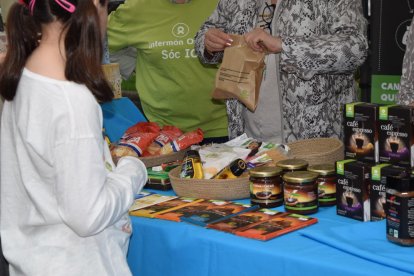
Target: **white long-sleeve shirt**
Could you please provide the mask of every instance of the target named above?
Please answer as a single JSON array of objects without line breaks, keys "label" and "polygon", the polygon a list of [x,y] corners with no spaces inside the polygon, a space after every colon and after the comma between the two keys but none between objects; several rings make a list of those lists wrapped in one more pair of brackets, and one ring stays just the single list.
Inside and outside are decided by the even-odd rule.
[{"label": "white long-sleeve shirt", "polygon": [[111,160],[108,148],[102,137],[102,113],[99,105],[86,87],[73,82],[56,80],[39,75],[24,69],[14,100],[5,102],[1,124],[1,142],[0,231],[4,254],[10,265],[10,275],[27,275],[31,276],[64,275],[76,276],[87,275],[98,276],[109,275],[119,276],[131,275],[125,258],[131,230],[129,218],[126,212],[133,201],[133,194],[138,192],[143,186],[147,178],[145,167],[138,159],[130,157],[122,158],[116,167]]}]

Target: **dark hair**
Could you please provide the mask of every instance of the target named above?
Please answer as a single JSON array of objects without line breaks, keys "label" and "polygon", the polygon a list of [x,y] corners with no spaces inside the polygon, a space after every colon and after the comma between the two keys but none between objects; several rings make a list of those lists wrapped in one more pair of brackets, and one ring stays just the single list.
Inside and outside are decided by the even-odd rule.
[{"label": "dark hair", "polygon": [[[67,31],[64,43],[66,52],[66,61],[65,76],[70,81],[86,85],[98,101],[102,102],[109,101],[113,98],[113,93],[106,79],[102,70],[101,63],[103,54],[102,39],[98,14],[96,8],[91,0],[66,0],[76,7],[75,11],[72,13],[63,8],[54,0],[36,0],[35,4],[32,11],[29,10],[29,0],[21,0],[20,3],[13,4],[10,10],[7,18],[6,31],[8,43],[8,48],[4,62],[1,67],[0,74],[0,94],[7,100],[13,100],[15,95],[19,80],[27,59],[38,45],[38,42],[41,37],[41,24],[51,23],[55,18],[63,23],[64,27]],[[107,0],[99,0],[102,6],[106,5]]]}]

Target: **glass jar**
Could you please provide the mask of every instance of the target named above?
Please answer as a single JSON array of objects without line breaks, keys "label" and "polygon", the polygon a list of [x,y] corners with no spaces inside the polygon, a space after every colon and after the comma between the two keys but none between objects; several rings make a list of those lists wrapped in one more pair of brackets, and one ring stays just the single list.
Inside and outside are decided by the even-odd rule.
[{"label": "glass jar", "polygon": [[298,171],[302,170],[306,170],[308,166],[308,162],[306,160],[300,159],[286,159],[284,160],[278,161],[276,164],[276,166],[282,169],[283,171],[282,175],[287,172]]},{"label": "glass jar", "polygon": [[389,176],[387,177],[386,192],[386,229],[387,239],[392,242],[405,246],[414,246],[414,227],[413,229],[414,221],[414,175],[410,177],[399,177]]},{"label": "glass jar", "polygon": [[283,171],[279,168],[275,167],[258,167],[250,170],[249,173],[250,179],[249,177],[251,205],[258,205],[262,208],[270,208],[280,206],[283,204],[283,192],[280,173]]},{"label": "glass jar", "polygon": [[285,208],[287,212],[305,215],[314,213],[318,211],[318,186],[316,182],[318,175],[317,173],[306,171],[295,171],[293,172],[288,172],[283,175],[284,191],[284,198]]},{"label": "glass jar", "polygon": [[318,177],[316,181],[318,186],[318,196],[319,206],[332,206],[336,205],[336,185],[337,179],[336,172],[334,164],[320,164],[314,165],[308,167],[307,171],[318,173]]}]

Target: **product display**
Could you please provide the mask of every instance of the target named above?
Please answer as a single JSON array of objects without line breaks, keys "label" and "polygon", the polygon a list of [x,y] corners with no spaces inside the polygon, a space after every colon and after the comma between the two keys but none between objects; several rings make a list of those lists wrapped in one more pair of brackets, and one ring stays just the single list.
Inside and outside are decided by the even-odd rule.
[{"label": "product display", "polygon": [[279,236],[313,224],[317,223],[317,219],[297,214],[285,213],[279,216],[276,216],[266,221],[258,223],[248,227],[241,230],[235,231],[236,235],[265,241]]},{"label": "product display", "polygon": [[378,110],[379,106],[377,104],[365,103],[356,103],[346,104],[344,110],[344,138],[345,158],[356,159],[360,161],[373,163],[378,162]]},{"label": "product display", "polygon": [[387,186],[386,193],[388,209],[386,213],[386,227],[387,239],[395,243],[406,246],[414,246],[414,227],[413,229],[414,221],[414,177],[397,177],[389,176],[387,179]]},{"label": "product display", "polygon": [[318,188],[318,198],[319,206],[332,206],[336,205],[336,184],[337,180],[335,166],[334,164],[321,164],[308,167],[308,171],[317,173],[319,175],[316,181]]},{"label": "product display", "polygon": [[271,208],[283,205],[283,192],[281,175],[282,169],[275,167],[257,167],[249,171],[250,178],[249,179],[251,204],[256,204],[263,208]]},{"label": "product display", "polygon": [[312,214],[318,211],[318,186],[316,182],[318,175],[317,173],[305,171],[297,171],[293,172],[289,172],[283,175],[284,187],[284,200],[285,208],[288,212],[305,215],[308,214]]},{"label": "product display", "polygon": [[414,163],[413,146],[414,148],[414,108],[410,106],[392,105],[394,106],[384,106],[380,107],[379,144],[380,144],[379,151],[379,161],[389,163],[408,168],[413,167]]},{"label": "product display", "polygon": [[371,172],[370,196],[371,212],[371,221],[376,221],[384,219],[386,216],[386,194],[387,180],[389,176],[393,176],[404,177],[408,176],[410,172],[406,168],[394,166],[389,164],[380,164],[372,167]]},{"label": "product display", "polygon": [[211,178],[212,179],[229,179],[236,178],[243,174],[244,171],[246,170],[247,166],[245,161],[241,159],[237,159],[233,161],[228,165]]},{"label": "product display", "polygon": [[286,160],[282,160],[276,163],[276,166],[282,169],[283,171],[283,173],[296,171],[305,170],[306,170],[309,164],[308,163],[308,162],[302,159],[284,159]]},{"label": "product display", "polygon": [[200,204],[195,203],[192,207],[195,207],[194,212],[185,215],[181,217],[181,221],[183,221],[197,225],[201,226],[205,226],[210,223],[214,223],[231,217],[244,212],[255,210],[259,208],[257,205],[253,205],[238,203],[227,201],[214,200],[210,200],[206,202],[200,202]]},{"label": "product display", "polygon": [[336,163],[337,174],[338,178],[337,185],[337,214],[361,221],[370,221],[370,213],[371,215],[370,206],[369,189],[371,174],[371,169],[372,165],[351,159],[349,160],[343,160]]},{"label": "product display", "polygon": [[165,201],[132,211],[129,214],[135,216],[148,217],[152,218],[159,214],[163,214],[163,213],[171,211],[178,208],[183,207],[196,202],[202,201],[202,199],[185,198],[181,197],[179,198],[174,198],[170,200]]},{"label": "product display", "polygon": [[186,178],[203,179],[204,177],[202,165],[199,153],[195,150],[189,150],[186,155],[181,166],[181,170],[180,177],[182,178]]}]

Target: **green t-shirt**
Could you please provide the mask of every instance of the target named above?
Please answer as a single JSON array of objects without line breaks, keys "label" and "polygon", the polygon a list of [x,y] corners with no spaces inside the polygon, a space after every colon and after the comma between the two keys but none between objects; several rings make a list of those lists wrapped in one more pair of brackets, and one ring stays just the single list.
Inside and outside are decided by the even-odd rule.
[{"label": "green t-shirt", "polygon": [[187,4],[174,4],[167,0],[127,0],[124,4],[119,6],[117,10],[110,15],[108,26],[109,47],[111,52],[130,46],[137,49],[136,74],[136,85],[142,104],[144,112],[149,120],[164,125],[174,125],[185,131],[190,131],[200,127],[204,132],[205,137],[214,137],[227,136],[227,116],[224,102],[212,100],[211,93],[213,89],[217,67],[202,65],[195,54],[193,38],[201,25],[216,7],[218,0],[193,0]]}]

